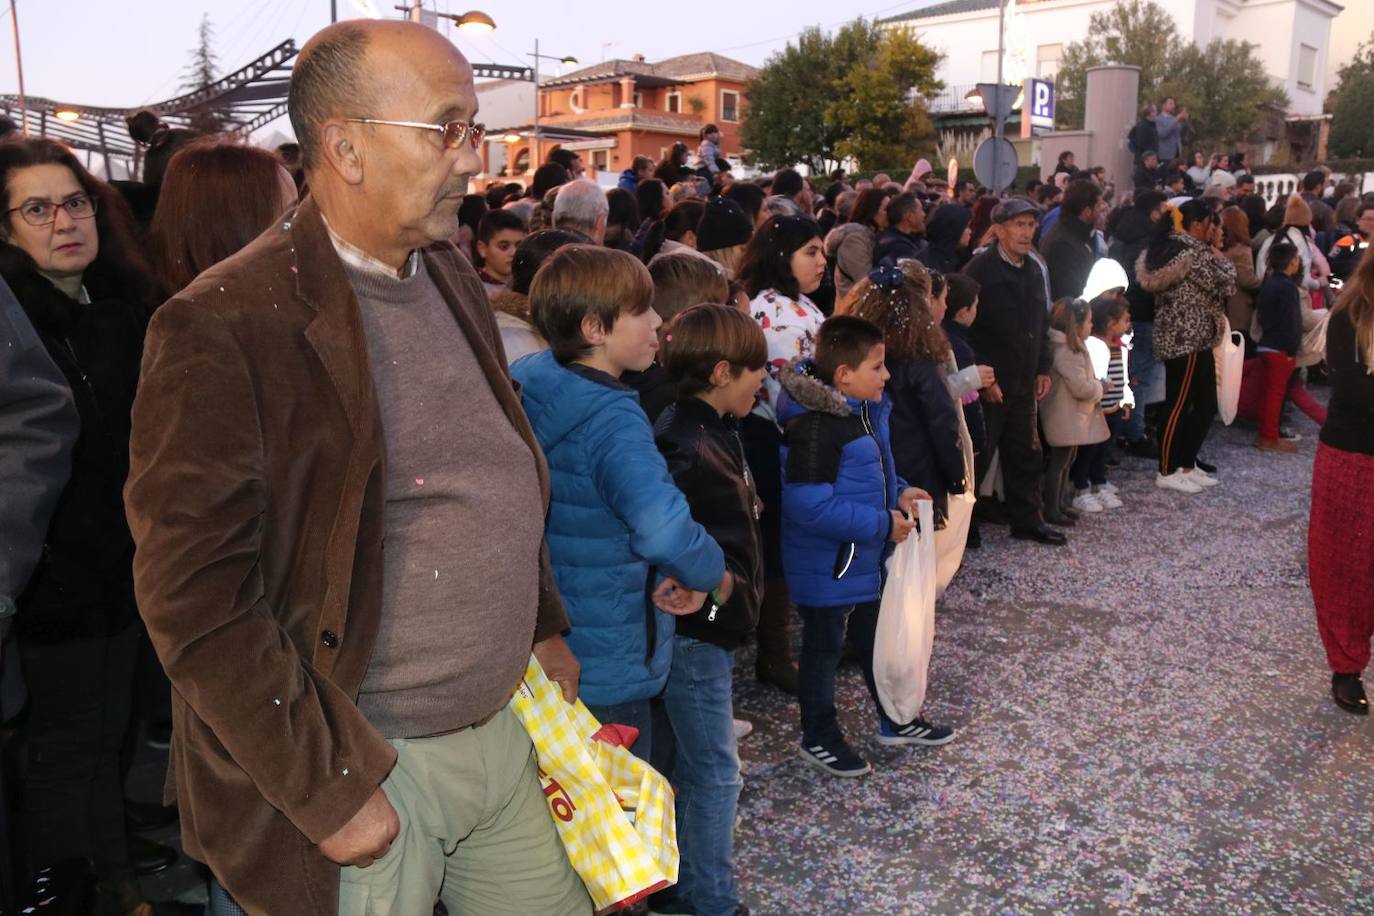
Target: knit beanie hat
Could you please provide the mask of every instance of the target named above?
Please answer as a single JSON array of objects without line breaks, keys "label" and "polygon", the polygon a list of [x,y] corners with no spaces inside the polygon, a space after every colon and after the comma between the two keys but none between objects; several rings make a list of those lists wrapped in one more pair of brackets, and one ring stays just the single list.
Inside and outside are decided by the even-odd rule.
[{"label": "knit beanie hat", "polygon": [[717,195],[709,199],[697,228],[697,250],[703,252],[725,249],[749,242],[753,232],[752,223],[740,205],[734,201]]},{"label": "knit beanie hat", "polygon": [[1295,193],[1288,199],[1284,214],[1283,224],[1304,227],[1310,226],[1312,221],[1312,210],[1306,201]]}]

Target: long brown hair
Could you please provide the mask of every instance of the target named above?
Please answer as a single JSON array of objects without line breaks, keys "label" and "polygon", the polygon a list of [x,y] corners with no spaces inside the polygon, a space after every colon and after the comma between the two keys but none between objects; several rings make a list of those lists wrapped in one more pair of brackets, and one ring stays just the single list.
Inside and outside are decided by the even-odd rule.
[{"label": "long brown hair", "polygon": [[1371,254],[1374,248],[1369,248],[1361,258],[1352,274],[1344,285],[1333,312],[1347,311],[1349,320],[1355,329],[1358,354],[1364,363],[1366,372],[1374,375],[1374,258]]},{"label": "long brown hair", "polygon": [[175,154],[169,162],[150,229],[149,248],[154,271],[163,295],[170,297],[185,287],[200,273],[239,251],[268,228],[283,214],[281,163],[269,152],[219,135],[192,143]]},{"label": "long brown hair", "polygon": [[1074,353],[1082,353],[1086,351],[1085,337],[1082,331],[1082,324],[1092,315],[1089,303],[1082,299],[1062,298],[1054,303],[1049,320],[1050,327],[1064,334],[1068,349]]},{"label": "long brown hair", "polygon": [[1221,223],[1223,235],[1223,248],[1229,248],[1242,244],[1247,246],[1251,244],[1249,220],[1243,209],[1235,204],[1227,207],[1221,212]]},{"label": "long brown hair", "polygon": [[[884,334],[887,359],[894,363],[909,360],[925,360],[941,363],[947,359],[951,351],[950,344],[940,324],[935,322],[930,313],[931,279],[924,267],[915,262],[905,262],[900,270],[902,277],[900,285],[875,283],[872,278],[878,271],[860,280],[836,312],[866,319],[881,328]],[[881,268],[889,272],[896,268]]]},{"label": "long brown hair", "polygon": [[[47,138],[20,138],[0,143],[0,195],[8,202],[11,173],[21,169],[43,165],[58,165],[68,169],[86,194],[98,201],[95,219],[99,253],[83,274],[83,282],[105,294],[115,295],[127,302],[142,306],[151,305],[152,293],[147,266],[134,245],[134,220],[127,203],[114,189],[91,174],[66,146]],[[26,252],[6,240],[0,240],[0,270],[7,278],[25,270],[37,273],[37,266]],[[10,231],[13,214],[7,212],[0,218],[6,237]]]}]

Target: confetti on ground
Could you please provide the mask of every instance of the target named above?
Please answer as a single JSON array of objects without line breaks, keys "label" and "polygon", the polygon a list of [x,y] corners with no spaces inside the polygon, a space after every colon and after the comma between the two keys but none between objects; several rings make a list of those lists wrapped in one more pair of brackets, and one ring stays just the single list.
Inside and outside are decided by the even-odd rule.
[{"label": "confetti on ground", "polygon": [[752,651],[740,652],[735,711],[757,726],[740,747],[745,776],[735,848],[741,898],[756,914],[1059,913],[1374,913],[1374,872],[1362,860],[1374,837],[1368,797],[1374,778],[1374,737],[1369,720],[1342,713],[1329,699],[1329,674],[1318,638],[1306,579],[1305,534],[1316,427],[1304,418],[1293,423],[1304,436],[1296,456],[1265,455],[1251,448],[1254,426],[1215,427],[1202,455],[1218,465],[1222,486],[1194,497],[1157,490],[1151,464],[1127,457],[1110,473],[1126,506],[1081,520],[1060,549],[1007,539],[1005,528],[984,526],[984,549],[971,553],[938,612],[927,717],[958,729],[955,743],[936,749],[889,749],[876,744],[873,712],[856,666],[841,668],[839,702],[843,727],[875,768],[864,780],[830,779],[797,759],[797,708],[788,696],[754,681]]}]

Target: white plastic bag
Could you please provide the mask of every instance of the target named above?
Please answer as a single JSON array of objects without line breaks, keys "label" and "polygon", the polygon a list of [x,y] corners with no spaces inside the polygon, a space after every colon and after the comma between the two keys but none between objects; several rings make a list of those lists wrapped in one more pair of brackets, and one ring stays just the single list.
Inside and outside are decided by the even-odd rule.
[{"label": "white plastic bag", "polygon": [[965,493],[948,496],[946,527],[934,533],[937,559],[937,599],[942,597],[961,566],[976,500],[975,487],[975,468],[972,442],[961,406],[957,408],[958,428],[965,475]]},{"label": "white plastic bag", "polygon": [[937,599],[943,596],[946,590],[961,567],[976,499],[972,494],[966,493],[948,496],[948,515],[945,527],[935,532],[934,538],[936,551],[937,584],[936,595]]},{"label": "white plastic bag", "polygon": [[933,644],[936,591],[936,559],[932,502],[920,500],[917,511],[918,530],[896,547],[889,561],[887,580],[882,593],[874,645],[873,674],[880,702],[884,710],[894,722],[905,724],[919,716],[925,698],[929,661]]},{"label": "white plastic bag", "polygon": [[1229,425],[1234,421],[1238,409],[1245,353],[1243,337],[1239,331],[1232,331],[1227,320],[1222,318],[1224,331],[1221,341],[1214,349],[1218,412],[1224,424]]}]

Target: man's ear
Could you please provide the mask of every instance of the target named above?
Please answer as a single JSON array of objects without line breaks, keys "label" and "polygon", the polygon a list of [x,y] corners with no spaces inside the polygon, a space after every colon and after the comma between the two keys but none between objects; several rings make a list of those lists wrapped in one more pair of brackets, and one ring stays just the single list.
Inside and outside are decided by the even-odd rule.
[{"label": "man's ear", "polygon": [[338,119],[333,119],[326,122],[321,132],[322,146],[321,152],[324,159],[336,174],[347,183],[355,185],[362,182],[364,173],[363,164],[363,154],[358,144],[359,133],[350,125]]},{"label": "man's ear", "polygon": [[581,319],[580,328],[583,337],[591,347],[604,346],[607,334],[601,322],[595,315],[588,313]]}]

